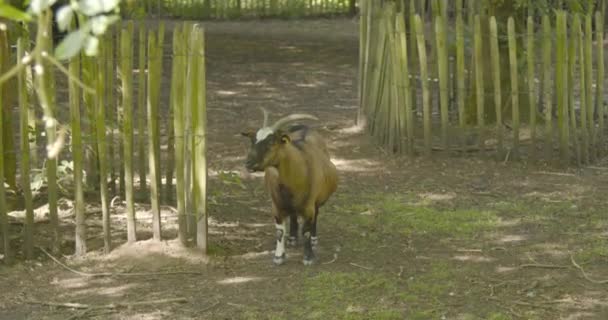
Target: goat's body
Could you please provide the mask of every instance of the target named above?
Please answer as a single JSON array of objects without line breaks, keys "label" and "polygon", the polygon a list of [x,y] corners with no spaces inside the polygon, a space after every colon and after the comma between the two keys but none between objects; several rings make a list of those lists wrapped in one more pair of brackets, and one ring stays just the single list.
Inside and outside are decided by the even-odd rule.
[{"label": "goat's body", "polygon": [[[290,132],[290,136],[294,137],[290,145],[285,146],[280,155],[279,166],[270,166],[265,169],[265,175],[266,187],[271,196],[274,206],[279,211],[295,210],[297,215],[301,215],[307,218],[314,218],[314,209],[322,206],[337,189],[337,171],[335,166],[331,161],[324,141],[318,133],[307,129],[303,137],[301,132]],[[277,212],[277,215],[288,216],[290,212]],[[309,192],[294,192],[294,190],[306,190]]]},{"label": "goat's body", "polygon": [[282,233],[285,233],[284,221],[288,216],[291,220],[290,235],[290,241],[295,243],[297,236],[297,217],[301,216],[304,221],[303,231],[305,238],[305,262],[307,258],[312,259],[312,252],[311,241],[316,244],[316,222],[319,209],[330,197],[336,191],[338,178],[336,168],[331,161],[324,141],[320,134],[306,127],[298,126],[298,130],[290,130],[289,134],[292,140],[279,151],[277,157],[277,165],[265,167],[265,183],[272,200],[272,212],[277,226],[283,225]]}]

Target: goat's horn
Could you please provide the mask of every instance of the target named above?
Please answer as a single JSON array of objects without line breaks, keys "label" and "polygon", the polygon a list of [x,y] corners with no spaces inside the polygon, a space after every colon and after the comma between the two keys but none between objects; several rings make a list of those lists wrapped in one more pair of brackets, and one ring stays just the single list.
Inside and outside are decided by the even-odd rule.
[{"label": "goat's horn", "polygon": [[263,123],[262,128],[266,127],[268,123],[269,115],[268,111],[265,108],[261,107],[260,108],[260,109],[263,113]]},{"label": "goat's horn", "polygon": [[277,131],[283,127],[287,124],[298,120],[320,120],[316,117],[311,115],[305,114],[292,114],[278,120],[273,124],[271,128],[273,131]]}]

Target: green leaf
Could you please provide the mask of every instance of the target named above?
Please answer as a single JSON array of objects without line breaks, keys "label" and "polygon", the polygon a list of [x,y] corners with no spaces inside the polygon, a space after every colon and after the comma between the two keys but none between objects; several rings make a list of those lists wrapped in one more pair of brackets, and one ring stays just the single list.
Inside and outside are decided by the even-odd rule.
[{"label": "green leaf", "polygon": [[79,7],[81,12],[88,16],[93,16],[111,11],[115,9],[120,1],[118,0],[106,0],[102,1],[98,0],[80,0],[79,3]]},{"label": "green leaf", "polygon": [[56,15],[56,19],[58,26],[59,30],[63,31],[67,30],[70,25],[71,22],[73,17],[73,11],[70,5],[66,5],[62,7],[57,11]]},{"label": "green leaf", "polygon": [[60,60],[65,60],[69,59],[79,53],[83,47],[88,36],[88,29],[83,28],[72,32],[67,35],[56,48],[55,53],[56,58]]},{"label": "green leaf", "polygon": [[109,26],[118,20],[119,20],[119,16],[117,15],[110,15],[108,16],[104,15],[100,15],[102,16],[97,16],[91,19],[92,32],[96,35],[100,35],[104,33],[108,27]]},{"label": "green leaf", "polygon": [[25,12],[21,11],[10,5],[5,3],[0,3],[0,17],[1,17],[16,21],[29,21],[31,20],[31,16]]},{"label": "green leaf", "polygon": [[90,37],[87,37],[84,44],[85,46],[85,54],[88,56],[93,56],[97,55],[99,46],[99,40],[98,38],[93,36],[88,36]]},{"label": "green leaf", "polygon": [[56,0],[31,0],[30,7],[31,11],[36,15],[39,15],[43,11],[48,8],[56,2]]}]

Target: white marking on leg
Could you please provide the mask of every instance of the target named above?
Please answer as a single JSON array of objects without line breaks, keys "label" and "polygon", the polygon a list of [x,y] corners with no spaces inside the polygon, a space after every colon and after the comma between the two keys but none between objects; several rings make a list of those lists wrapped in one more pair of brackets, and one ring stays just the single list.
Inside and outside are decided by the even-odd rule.
[{"label": "white marking on leg", "polygon": [[275,226],[277,233],[277,240],[276,244],[275,257],[281,257],[284,255],[285,251],[285,237],[286,225],[284,220],[282,224],[275,224]]}]

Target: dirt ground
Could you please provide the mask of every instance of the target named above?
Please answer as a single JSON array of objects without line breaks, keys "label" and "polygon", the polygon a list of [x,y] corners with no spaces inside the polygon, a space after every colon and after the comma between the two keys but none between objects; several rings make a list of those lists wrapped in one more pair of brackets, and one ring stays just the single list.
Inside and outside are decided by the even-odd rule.
[{"label": "dirt ground", "polygon": [[[559,171],[548,167],[484,160],[473,154],[451,159],[437,154],[433,159],[391,157],[375,146],[365,134],[353,129],[357,105],[357,22],[350,19],[329,20],[207,23],[210,190],[210,255],[204,259],[196,250],[181,248],[176,241],[176,216],[172,205],[163,205],[165,242],[152,242],[148,204],[138,205],[140,243],[126,245],[124,208],[118,201],[112,208],[114,250],[107,256],[102,253],[100,214],[95,204],[88,207],[89,254],[81,258],[71,257],[73,242],[73,219],[70,202],[62,199],[63,267],[39,250],[37,260],[9,266],[0,264],[0,319],[607,319],[608,314],[608,245],[608,197],[608,161],[592,167]],[[292,112],[307,112],[318,116],[340,174],[340,189],[320,212],[317,264],[307,267],[301,264],[302,247],[289,248],[287,264],[277,267],[271,264],[274,230],[269,201],[262,188],[261,176],[247,174],[242,167],[249,142],[237,134],[244,129],[255,129],[262,122],[261,105],[271,112],[271,120]],[[46,223],[38,223],[37,242],[44,244]],[[20,224],[13,224],[14,231],[19,232]],[[168,86],[162,91],[166,100]]]}]

